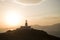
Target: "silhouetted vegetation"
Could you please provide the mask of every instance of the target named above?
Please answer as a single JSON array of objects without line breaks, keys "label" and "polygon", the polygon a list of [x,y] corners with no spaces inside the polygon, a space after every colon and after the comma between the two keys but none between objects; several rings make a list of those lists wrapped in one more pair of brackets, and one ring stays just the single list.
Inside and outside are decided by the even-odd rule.
[{"label": "silhouetted vegetation", "polygon": [[13,31],[10,31],[10,30],[5,33],[0,33],[0,40],[60,40],[60,38],[50,35],[48,35],[45,31],[33,29],[32,28],[28,29],[23,29],[19,28]]}]

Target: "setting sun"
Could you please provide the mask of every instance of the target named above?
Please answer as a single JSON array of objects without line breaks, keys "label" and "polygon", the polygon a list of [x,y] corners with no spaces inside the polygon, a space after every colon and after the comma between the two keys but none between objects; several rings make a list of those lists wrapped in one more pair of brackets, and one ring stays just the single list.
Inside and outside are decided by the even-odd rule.
[{"label": "setting sun", "polygon": [[16,26],[18,23],[19,25],[19,23],[22,19],[21,13],[19,16],[18,12],[11,10],[9,10],[5,13],[7,13],[5,17],[5,23],[10,26]]}]

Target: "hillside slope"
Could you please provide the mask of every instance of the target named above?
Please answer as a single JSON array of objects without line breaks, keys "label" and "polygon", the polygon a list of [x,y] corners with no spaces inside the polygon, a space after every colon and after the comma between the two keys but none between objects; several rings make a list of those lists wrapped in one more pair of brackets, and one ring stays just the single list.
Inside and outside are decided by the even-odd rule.
[{"label": "hillside slope", "polygon": [[13,31],[10,31],[10,30],[5,33],[1,33],[0,36],[0,40],[60,40],[60,38],[47,34],[45,31],[33,29],[32,28],[30,29],[22,29],[20,28]]}]

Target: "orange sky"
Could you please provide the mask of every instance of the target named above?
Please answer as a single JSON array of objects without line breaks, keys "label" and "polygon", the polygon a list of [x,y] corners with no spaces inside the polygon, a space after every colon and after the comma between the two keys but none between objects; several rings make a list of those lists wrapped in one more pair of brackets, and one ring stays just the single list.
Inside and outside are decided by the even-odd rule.
[{"label": "orange sky", "polygon": [[[27,18],[29,25],[35,25],[38,24],[38,25],[50,25],[50,24],[60,23],[60,0],[42,0],[41,2],[38,2],[39,0],[36,0],[34,1],[34,0],[29,0],[29,2],[28,1],[24,1],[24,0],[21,1],[18,1],[18,0],[14,1],[14,0],[0,0],[0,28],[7,28],[3,26],[7,26],[8,25],[8,26],[10,25],[10,26],[13,24],[14,26],[18,26],[19,25],[20,26],[20,25],[24,25],[24,23]],[[6,19],[6,15],[8,19]],[[18,23],[18,25],[16,23]],[[12,19],[10,20],[10,19]],[[19,20],[21,20],[19,21]],[[15,22],[13,23],[13,22]],[[15,16],[15,17],[14,16]],[[13,21],[14,20],[14,21]],[[11,22],[10,21],[11,21]],[[10,28],[11,28],[11,27]],[[15,28],[16,28],[16,27]]]}]

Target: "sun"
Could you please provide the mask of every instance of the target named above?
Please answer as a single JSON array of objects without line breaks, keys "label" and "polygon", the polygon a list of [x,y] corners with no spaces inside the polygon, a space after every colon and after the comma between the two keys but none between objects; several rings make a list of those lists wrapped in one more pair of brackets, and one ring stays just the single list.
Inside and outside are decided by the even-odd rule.
[{"label": "sun", "polygon": [[18,12],[10,10],[9,9],[6,13],[5,19],[5,23],[10,26],[15,26],[19,24],[19,23],[22,19],[22,18],[21,14],[18,14]]}]

